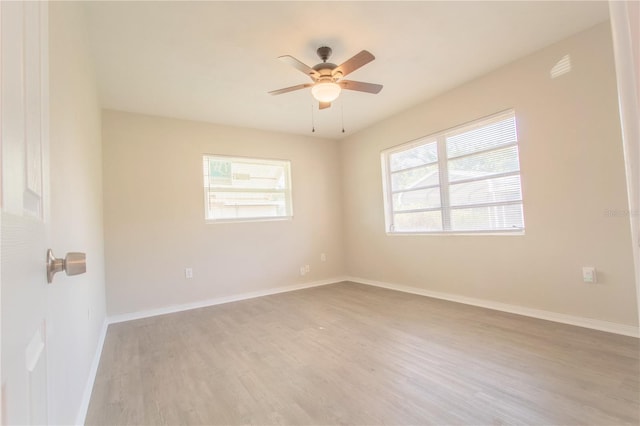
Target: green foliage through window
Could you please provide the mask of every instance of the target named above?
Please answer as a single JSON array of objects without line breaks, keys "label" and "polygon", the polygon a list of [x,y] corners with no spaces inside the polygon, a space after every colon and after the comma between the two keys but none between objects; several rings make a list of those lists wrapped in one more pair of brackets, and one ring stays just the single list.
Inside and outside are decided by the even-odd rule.
[{"label": "green foliage through window", "polygon": [[290,161],[208,155],[203,155],[204,192],[205,198],[205,219],[209,221],[222,221],[288,218],[292,216]]}]

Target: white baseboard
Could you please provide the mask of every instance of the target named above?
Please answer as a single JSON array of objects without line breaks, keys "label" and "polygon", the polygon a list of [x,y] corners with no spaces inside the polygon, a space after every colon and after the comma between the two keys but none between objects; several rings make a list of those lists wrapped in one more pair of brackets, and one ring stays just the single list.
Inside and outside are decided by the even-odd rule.
[{"label": "white baseboard", "polygon": [[173,313],[189,310],[249,299],[270,295],[298,290],[332,284],[347,280],[347,277],[335,277],[329,279],[268,289],[243,293],[200,301],[177,305],[173,305],[165,307],[110,316],[108,319],[109,324],[122,322]]},{"label": "white baseboard", "polygon": [[84,425],[85,423],[87,413],[94,384],[97,373],[108,326],[108,321],[106,317],[101,328],[96,350],[90,368],[89,375],[86,382],[80,406],[75,423],[77,425]]},{"label": "white baseboard", "polygon": [[472,298],[449,293],[437,292],[403,285],[372,280],[356,277],[347,277],[345,280],[357,283],[368,285],[414,294],[495,310],[541,319],[613,333],[628,336],[640,338],[640,331],[639,327],[589,318],[575,316],[503,303],[482,299]]}]

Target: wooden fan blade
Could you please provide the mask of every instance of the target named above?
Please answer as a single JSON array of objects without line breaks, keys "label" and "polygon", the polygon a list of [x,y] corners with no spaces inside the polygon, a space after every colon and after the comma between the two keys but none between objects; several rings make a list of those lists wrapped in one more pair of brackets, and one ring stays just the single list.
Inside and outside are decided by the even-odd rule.
[{"label": "wooden fan blade", "polygon": [[293,91],[298,90],[309,87],[313,85],[312,83],[307,83],[309,84],[301,84],[294,86],[289,87],[268,92],[269,94],[273,95],[277,95]]},{"label": "wooden fan blade", "polygon": [[331,102],[319,102],[319,108],[320,110],[325,109],[331,107]]},{"label": "wooden fan blade", "polygon": [[343,77],[374,60],[375,58],[369,51],[364,50],[362,51],[346,61],[333,70],[333,75],[335,75],[338,71],[341,72]]},{"label": "wooden fan blade", "polygon": [[292,66],[305,74],[309,76],[315,81],[319,77],[319,73],[315,70],[293,57],[289,55],[284,55],[277,58]]},{"label": "wooden fan blade", "polygon": [[369,83],[356,81],[346,80],[342,80],[337,83],[344,89],[358,91],[376,94],[382,90],[383,86],[378,84]]}]

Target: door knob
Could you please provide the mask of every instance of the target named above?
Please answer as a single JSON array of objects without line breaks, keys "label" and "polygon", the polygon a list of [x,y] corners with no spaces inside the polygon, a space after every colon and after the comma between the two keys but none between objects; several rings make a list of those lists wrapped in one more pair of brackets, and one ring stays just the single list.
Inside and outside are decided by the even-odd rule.
[{"label": "door knob", "polygon": [[86,272],[86,254],[78,252],[69,252],[64,259],[59,259],[54,256],[52,250],[48,248],[46,264],[47,274],[47,282],[52,283],[54,275],[58,272],[64,270],[68,276],[81,274]]}]

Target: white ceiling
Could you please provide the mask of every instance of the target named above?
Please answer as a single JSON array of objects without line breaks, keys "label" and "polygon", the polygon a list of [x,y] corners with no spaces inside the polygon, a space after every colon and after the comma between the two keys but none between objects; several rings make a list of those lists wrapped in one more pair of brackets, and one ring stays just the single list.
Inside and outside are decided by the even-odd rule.
[{"label": "white ceiling", "polygon": [[[267,95],[268,91],[311,81],[305,75],[276,59],[280,55],[292,55],[310,66],[320,62],[315,53],[317,47],[328,44],[333,50],[332,62],[339,64],[365,48],[373,53],[377,59],[350,75],[348,79],[383,84],[384,88],[379,95],[344,91],[331,108],[323,111],[314,110],[316,137],[341,138],[427,99],[552,43],[608,19],[607,2],[580,1],[556,2],[398,2],[153,2],[95,2],[85,3],[101,101],[105,108],[299,134],[311,134],[312,100],[309,89],[276,96]],[[340,133],[342,110],[346,134]]]}]

